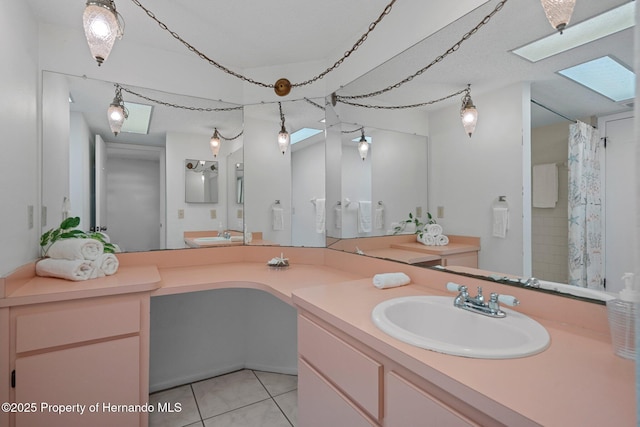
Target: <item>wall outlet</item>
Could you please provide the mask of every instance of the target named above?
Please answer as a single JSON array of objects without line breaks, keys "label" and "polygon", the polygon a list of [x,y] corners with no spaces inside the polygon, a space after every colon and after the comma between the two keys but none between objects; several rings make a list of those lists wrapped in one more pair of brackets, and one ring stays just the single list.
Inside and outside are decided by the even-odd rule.
[{"label": "wall outlet", "polygon": [[34,225],[34,206],[32,205],[28,205],[27,210],[27,214],[28,218],[27,219],[28,225],[28,229],[33,229]]},{"label": "wall outlet", "polygon": [[217,218],[217,214],[216,209],[211,209],[210,212],[210,217],[211,219],[215,219]]},{"label": "wall outlet", "polygon": [[422,216],[422,208],[423,207],[420,206],[416,207],[415,212],[417,218],[421,218]]},{"label": "wall outlet", "polygon": [[444,218],[444,207],[442,206],[438,206],[437,209],[437,218]]},{"label": "wall outlet", "polygon": [[242,209],[238,209],[237,212],[237,219],[242,219],[243,217],[243,211]]},{"label": "wall outlet", "polygon": [[184,209],[179,209],[178,212],[178,219],[184,219]]}]

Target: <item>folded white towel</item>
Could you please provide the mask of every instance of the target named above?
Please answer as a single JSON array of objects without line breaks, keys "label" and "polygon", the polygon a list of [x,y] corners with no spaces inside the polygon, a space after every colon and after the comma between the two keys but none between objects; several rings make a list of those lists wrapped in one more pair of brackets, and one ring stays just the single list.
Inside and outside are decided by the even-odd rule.
[{"label": "folded white towel", "polygon": [[334,210],[335,222],[335,228],[337,229],[341,229],[342,227],[342,210],[341,206],[336,206]]},{"label": "folded white towel", "polygon": [[375,230],[376,229],[383,229],[384,227],[384,207],[380,205],[378,205],[375,210],[374,219]]},{"label": "folded white towel", "polygon": [[275,206],[273,207],[272,208],[272,226],[273,230],[277,231],[279,230],[283,230],[284,226],[284,211],[281,207]]},{"label": "folded white towel", "polygon": [[506,238],[508,227],[509,212],[507,207],[499,206],[493,206],[493,229],[492,233],[493,237]]},{"label": "folded white towel", "polygon": [[434,237],[442,234],[443,230],[442,226],[438,224],[429,224],[425,227],[426,233]]},{"label": "folded white towel", "polygon": [[326,212],[325,207],[325,199],[315,199],[315,227],[316,233],[321,234],[325,232],[325,217],[326,219],[325,212]]},{"label": "folded white towel", "polygon": [[60,278],[75,281],[85,280],[97,277],[96,267],[89,260],[73,260],[46,258],[36,262],[36,274],[39,276]]},{"label": "folded white towel", "polygon": [[396,287],[405,285],[410,283],[410,278],[406,274],[401,272],[395,273],[388,273],[376,274],[373,278],[373,283],[376,288],[381,289]]},{"label": "folded white towel", "polygon": [[358,233],[367,233],[372,231],[372,216],[371,201],[359,201],[358,204]]},{"label": "folded white towel", "polygon": [[558,200],[558,166],[554,163],[548,164],[533,165],[532,182],[532,205],[536,208],[554,208]]},{"label": "folded white towel", "polygon": [[111,275],[115,274],[119,266],[119,261],[115,255],[111,253],[104,253],[91,263],[100,271],[104,273],[104,275]]},{"label": "folded white towel", "polygon": [[436,236],[435,237],[435,245],[439,246],[443,246],[448,245],[449,241],[448,237],[446,235],[440,234]]},{"label": "folded white towel", "polygon": [[431,246],[432,246],[436,245],[436,241],[434,236],[429,234],[424,233],[421,241],[424,245]]},{"label": "folded white towel", "polygon": [[82,238],[70,238],[68,239],[60,239],[53,243],[46,253],[48,257],[56,259],[79,260],[95,260],[102,254],[104,249],[102,242],[94,239]]}]

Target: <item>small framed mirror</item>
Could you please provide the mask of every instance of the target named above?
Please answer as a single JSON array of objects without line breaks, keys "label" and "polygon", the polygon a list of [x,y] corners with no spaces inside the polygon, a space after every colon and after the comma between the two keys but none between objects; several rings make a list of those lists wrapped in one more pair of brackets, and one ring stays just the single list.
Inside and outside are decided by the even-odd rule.
[{"label": "small framed mirror", "polygon": [[207,161],[203,160],[185,159],[185,202],[190,203],[218,203],[218,183],[219,167],[217,161]]}]

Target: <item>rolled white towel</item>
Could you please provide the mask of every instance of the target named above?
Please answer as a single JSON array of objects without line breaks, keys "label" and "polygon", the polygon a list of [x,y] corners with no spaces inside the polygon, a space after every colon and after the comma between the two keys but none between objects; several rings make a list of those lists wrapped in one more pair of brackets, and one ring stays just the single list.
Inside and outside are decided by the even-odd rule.
[{"label": "rolled white towel", "polygon": [[103,254],[104,247],[102,242],[94,239],[82,238],[70,238],[58,240],[51,245],[47,252],[48,257],[56,259],[79,260],[86,260],[93,261]]},{"label": "rolled white towel", "polygon": [[106,275],[111,275],[115,274],[119,266],[119,261],[115,255],[111,253],[104,253],[95,260],[91,262],[95,267]]},{"label": "rolled white towel", "polygon": [[376,288],[381,289],[396,287],[405,285],[410,283],[410,278],[406,274],[401,272],[395,273],[386,273],[376,274],[373,278],[373,283]]},{"label": "rolled white towel", "polygon": [[443,246],[448,245],[449,241],[448,237],[445,235],[439,234],[441,235],[436,236],[435,239],[435,244],[438,246]]},{"label": "rolled white towel", "polygon": [[60,278],[75,281],[80,281],[89,279],[97,276],[96,268],[91,261],[85,260],[73,260],[46,258],[36,262],[36,274],[39,276]]},{"label": "rolled white towel", "polygon": [[423,234],[422,242],[423,244],[428,246],[432,246],[436,245],[436,241],[434,236],[429,234]]},{"label": "rolled white towel", "polygon": [[428,234],[435,237],[442,234],[443,230],[442,226],[438,224],[428,224],[426,227],[427,234]]}]

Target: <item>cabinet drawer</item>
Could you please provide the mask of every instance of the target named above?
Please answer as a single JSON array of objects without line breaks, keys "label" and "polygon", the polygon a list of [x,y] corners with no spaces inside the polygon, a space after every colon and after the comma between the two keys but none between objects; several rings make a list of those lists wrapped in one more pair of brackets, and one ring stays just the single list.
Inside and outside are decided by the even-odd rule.
[{"label": "cabinet drawer", "polygon": [[61,310],[20,315],[16,317],[16,352],[18,353],[83,342],[139,332],[141,311],[140,302],[136,300],[100,304],[94,303]]},{"label": "cabinet drawer", "polygon": [[381,364],[361,352],[349,344],[303,316],[298,316],[298,345],[300,355],[316,369],[365,410],[378,421],[381,417],[382,382],[383,368]]},{"label": "cabinet drawer", "polygon": [[460,427],[479,426],[454,410],[393,372],[389,372],[386,379],[386,411],[386,424],[390,426],[417,426]]},{"label": "cabinet drawer", "polygon": [[304,361],[302,358],[299,362],[298,406],[298,423],[307,427],[347,426],[352,427],[371,427],[375,426],[360,410],[356,408],[337,390]]}]

